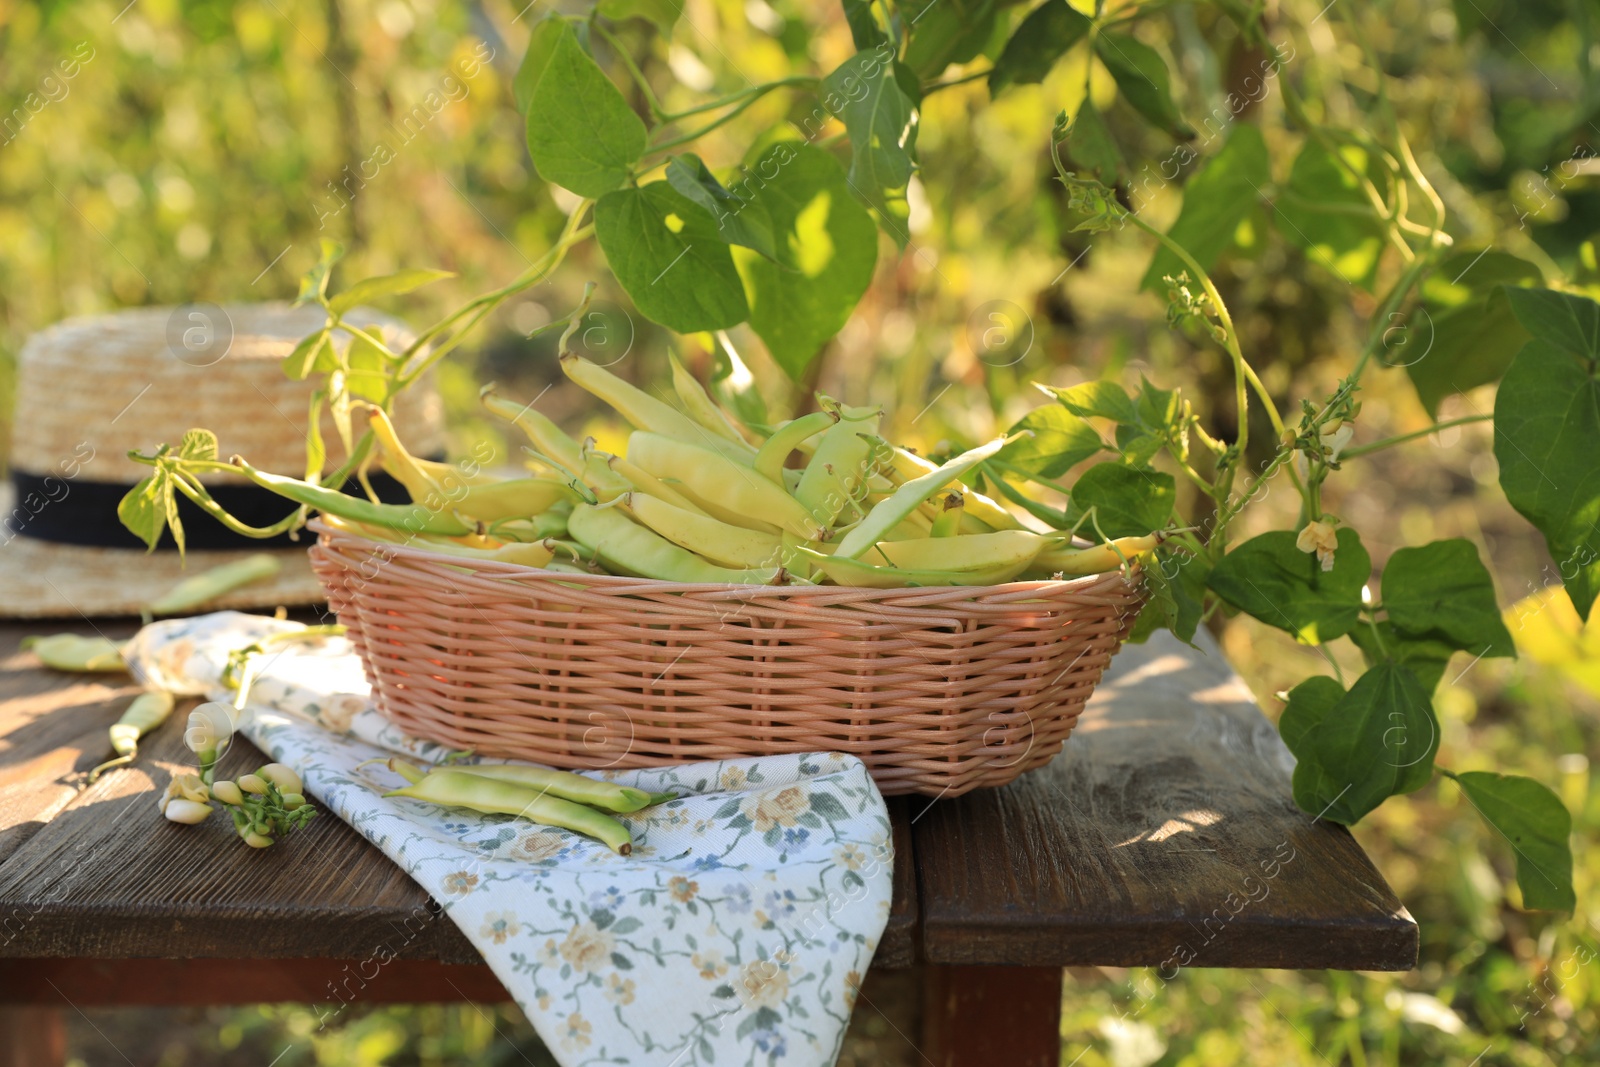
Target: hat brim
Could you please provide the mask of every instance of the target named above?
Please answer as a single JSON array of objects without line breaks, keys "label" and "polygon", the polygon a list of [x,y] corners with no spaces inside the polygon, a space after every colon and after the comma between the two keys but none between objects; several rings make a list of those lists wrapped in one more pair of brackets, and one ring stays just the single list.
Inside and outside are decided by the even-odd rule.
[{"label": "hat brim", "polygon": [[[136,615],[184,578],[264,550],[190,551],[182,559],[176,551],[145,551],[60,544],[20,535],[0,544],[0,618],[48,618],[120,616]],[[282,567],[275,575],[237,588],[205,604],[207,610],[291,607],[326,603],[326,595],[311,568],[305,548],[267,549],[282,560]],[[0,515],[9,511],[10,486],[0,484]]]}]

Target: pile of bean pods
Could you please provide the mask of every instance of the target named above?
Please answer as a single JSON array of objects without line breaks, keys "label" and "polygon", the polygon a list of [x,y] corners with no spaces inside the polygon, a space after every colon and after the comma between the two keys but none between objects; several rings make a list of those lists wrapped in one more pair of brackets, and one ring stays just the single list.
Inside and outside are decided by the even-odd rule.
[{"label": "pile of bean pods", "polygon": [[386,797],[401,797],[448,807],[459,807],[487,814],[506,814],[573,831],[599,841],[624,857],[632,851],[631,831],[613,815],[632,813],[673,798],[673,794],[656,794],[567,772],[522,765],[443,765],[427,771],[396,757],[372,762],[382,762],[408,782],[406,787],[381,794]]},{"label": "pile of bean pods", "polygon": [[988,585],[1021,579],[1092,574],[1118,568],[1161,542],[1160,532],[1082,548],[1060,533],[1029,530],[1003,505],[962,483],[1010,442],[1000,437],[937,465],[880,437],[881,410],[847,406],[818,395],[819,410],[766,429],[747,426],[718,405],[681,363],[672,364],[676,404],[657,398],[595,364],[564,350],[559,360],[567,378],[609,404],[634,430],[621,451],[603,451],[592,438],[578,443],[542,413],[485,388],[481,396],[489,411],[512,422],[526,437],[531,476],[504,479],[411,456],[381,409],[371,408],[369,417],[384,468],[408,490],[413,504],[381,504],[308,483],[258,471],[236,457],[233,463],[256,483],[321,512],[327,520],[367,536],[432,548],[462,557],[691,583],[826,583],[857,587]]}]

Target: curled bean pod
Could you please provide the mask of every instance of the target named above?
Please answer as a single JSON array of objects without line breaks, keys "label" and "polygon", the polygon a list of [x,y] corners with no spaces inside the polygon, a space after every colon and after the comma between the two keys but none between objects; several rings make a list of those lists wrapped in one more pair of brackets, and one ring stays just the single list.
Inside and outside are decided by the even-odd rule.
[{"label": "curled bean pod", "polygon": [[108,729],[111,746],[117,757],[98,766],[89,773],[88,781],[92,783],[107,769],[132,762],[137,753],[137,745],[140,738],[157,727],[168,718],[175,705],[175,697],[170,693],[162,691],[143,692],[135,698],[116,723]]}]

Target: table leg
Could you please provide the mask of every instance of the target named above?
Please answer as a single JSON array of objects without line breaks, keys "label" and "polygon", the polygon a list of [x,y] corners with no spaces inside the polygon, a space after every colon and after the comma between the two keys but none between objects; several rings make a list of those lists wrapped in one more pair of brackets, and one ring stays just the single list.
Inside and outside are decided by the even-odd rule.
[{"label": "table leg", "polygon": [[52,1007],[28,1006],[0,1006],[0,1067],[58,1067],[66,1061],[66,1035],[64,1019],[60,1010]]},{"label": "table leg", "polygon": [[1063,969],[1038,967],[928,965],[924,973],[923,1052],[936,1067],[972,1067],[1000,1063],[1010,1067],[1059,1067],[1061,1045],[1060,1026]]}]

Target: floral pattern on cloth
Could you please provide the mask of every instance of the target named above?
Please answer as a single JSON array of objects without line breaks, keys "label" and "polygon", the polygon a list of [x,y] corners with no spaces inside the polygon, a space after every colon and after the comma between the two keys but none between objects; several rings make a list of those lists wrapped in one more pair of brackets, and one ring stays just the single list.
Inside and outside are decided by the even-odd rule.
[{"label": "floral pattern on cloth", "polygon": [[[404,784],[381,765],[357,769],[366,760],[397,753],[432,762],[448,754],[442,746],[402,735],[370,705],[362,664],[344,637],[272,646],[236,725],[260,748],[297,771],[316,800],[378,846],[426,890],[481,952],[562,1065],[823,1065],[835,1062],[857,992],[887,920],[891,896],[892,847],[886,805],[860,760],[835,753],[786,755],[602,773],[598,776],[653,792],[677,792],[679,798],[626,817],[636,845],[628,858],[574,833],[508,816],[486,815],[379,794]],[[145,684],[233,703],[221,680],[230,652],[300,624],[230,612],[147,625],[124,655]],[[221,773],[242,773],[225,758]]]}]

